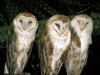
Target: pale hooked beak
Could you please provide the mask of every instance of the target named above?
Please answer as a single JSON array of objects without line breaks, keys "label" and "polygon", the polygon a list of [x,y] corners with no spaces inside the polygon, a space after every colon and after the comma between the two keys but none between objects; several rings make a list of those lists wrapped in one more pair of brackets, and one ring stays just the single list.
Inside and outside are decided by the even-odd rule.
[{"label": "pale hooked beak", "polygon": [[61,37],[63,37],[67,36],[68,31],[67,28],[65,28],[63,27],[60,32]]},{"label": "pale hooked beak", "polygon": [[28,26],[22,25],[21,27],[18,25],[17,25],[20,30],[22,31],[26,31],[27,27]]},{"label": "pale hooked beak", "polygon": [[24,32],[26,30],[28,26],[24,24],[23,26],[22,24],[22,28]]},{"label": "pale hooked beak", "polygon": [[64,34],[64,30],[61,30],[60,35],[63,35]]},{"label": "pale hooked beak", "polygon": [[60,30],[60,35],[63,35],[65,32],[66,30],[63,26]]}]

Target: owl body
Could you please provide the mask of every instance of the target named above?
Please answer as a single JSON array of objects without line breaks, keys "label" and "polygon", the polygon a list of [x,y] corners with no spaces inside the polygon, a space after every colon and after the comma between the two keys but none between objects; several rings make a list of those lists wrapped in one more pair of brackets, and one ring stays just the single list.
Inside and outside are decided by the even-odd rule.
[{"label": "owl body", "polygon": [[36,31],[38,27],[37,21],[34,15],[33,15],[30,13],[24,12],[19,14],[14,18],[12,27],[10,29],[8,35],[9,33],[9,38],[8,42],[9,42],[7,53],[7,62],[5,66],[5,71],[3,72],[8,73],[12,75],[14,74],[18,74],[22,73],[26,65],[32,49],[32,45],[34,40],[35,40],[35,37]]},{"label": "owl body", "polygon": [[[66,49],[68,45],[69,47],[70,41],[71,40],[66,40],[71,38],[70,37],[71,37],[70,33],[71,35],[70,30],[67,35],[70,36],[67,38],[67,37],[63,39],[51,38],[51,41],[53,45],[53,52],[51,58],[52,58],[51,61],[51,68],[53,72],[57,72],[55,70],[57,69],[55,68],[63,64],[63,60],[61,58],[64,52],[68,51]],[[59,67],[59,69],[58,72],[60,69]],[[65,52],[65,54],[66,54],[66,53]]]},{"label": "owl body", "polygon": [[80,75],[83,69],[86,64],[88,56],[88,49],[90,44],[92,44],[92,39],[91,37],[93,29],[93,22],[91,18],[88,16],[83,14],[81,15],[76,16],[72,19],[71,24],[73,30],[72,31],[72,38],[69,52],[68,53],[68,54],[65,64],[66,69],[67,73],[67,75]]},{"label": "owl body", "polygon": [[[18,45],[16,45],[19,51],[24,50],[28,52],[28,51],[30,47],[30,46],[34,40],[35,39],[34,35],[36,34],[31,35],[33,34],[30,34],[30,32],[28,33],[22,34],[18,36],[17,37],[16,42],[14,42]],[[26,38],[26,36],[27,36],[27,37]]]},{"label": "owl body", "polygon": [[63,15],[56,15],[52,17],[47,21],[47,24],[43,27],[45,27],[43,31],[39,31],[41,32],[45,32],[41,35],[39,36],[43,36],[39,38],[41,39],[38,39],[38,43],[39,45],[38,44],[39,56],[40,60],[41,74],[44,75],[57,75],[59,72],[61,68],[65,58],[65,54],[66,55],[70,44],[70,40],[71,34],[68,28],[69,26],[69,18]]}]

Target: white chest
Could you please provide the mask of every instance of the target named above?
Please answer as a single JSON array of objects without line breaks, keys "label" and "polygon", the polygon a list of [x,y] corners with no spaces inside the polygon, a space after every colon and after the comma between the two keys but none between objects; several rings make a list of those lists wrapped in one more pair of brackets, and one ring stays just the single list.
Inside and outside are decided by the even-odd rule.
[{"label": "white chest", "polygon": [[51,41],[53,45],[53,51],[52,58],[55,58],[57,61],[61,56],[62,54],[70,44],[71,38],[71,34],[69,30],[67,33],[67,36],[66,36],[62,38],[58,38],[51,35],[50,38]]},{"label": "white chest", "polygon": [[17,45],[16,43],[17,49],[19,51],[26,50],[28,53],[28,51],[30,47],[31,42],[32,44],[32,39],[30,37],[24,36],[19,36],[16,41]]},{"label": "white chest", "polygon": [[66,41],[67,39],[63,40],[55,40],[54,43],[53,43],[56,48],[64,48],[64,47],[66,43]]},{"label": "white chest", "polygon": [[53,51],[51,63],[51,67],[53,71],[54,71],[57,66],[56,67],[56,62],[59,62],[61,64],[62,63],[60,59],[60,58],[62,54],[66,49],[65,48],[69,45],[69,41],[68,43],[67,39],[67,38],[62,40],[52,39],[51,40],[53,44],[53,48],[54,46]]},{"label": "white chest", "polygon": [[53,39],[55,38],[51,39],[51,40],[53,44],[54,49],[53,47],[53,53],[52,57],[56,58],[55,57],[57,58],[55,59],[59,59],[62,53],[63,53],[65,49],[68,44],[67,42],[67,38],[62,40],[58,39]]}]

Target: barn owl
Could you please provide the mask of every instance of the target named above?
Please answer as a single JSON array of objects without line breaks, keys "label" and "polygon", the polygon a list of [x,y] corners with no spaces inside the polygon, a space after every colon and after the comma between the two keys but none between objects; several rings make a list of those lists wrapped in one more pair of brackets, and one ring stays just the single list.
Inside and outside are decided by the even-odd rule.
[{"label": "barn owl", "polygon": [[87,16],[89,15],[82,14],[80,15],[78,15],[73,18],[71,22],[71,28],[72,26],[71,31],[72,31],[71,34],[72,32],[71,42],[70,49],[67,56],[65,63],[65,67],[67,72],[67,75],[80,75],[83,69],[86,64],[88,55],[88,49],[90,44],[92,44],[92,40],[91,36],[93,29],[93,22],[91,18],[92,17]]},{"label": "barn owl", "polygon": [[9,43],[7,51],[7,63],[5,64],[5,68],[4,73],[10,73],[10,75],[18,74],[22,73],[22,72],[24,68],[27,63],[29,57],[32,49],[32,43],[34,42],[35,38],[35,36],[38,26],[37,20],[35,16],[30,13],[26,12],[21,12],[23,13],[19,13],[15,18],[14,17],[13,24],[10,28],[8,32],[9,37],[8,41]]},{"label": "barn owl", "polygon": [[44,75],[57,75],[65,59],[65,57],[69,49],[68,49],[70,44],[71,38],[71,33],[69,29],[70,20],[69,17],[68,17],[64,15],[55,15],[49,19],[45,25],[41,25],[41,28],[39,28],[38,33],[41,33],[39,34],[38,43],[38,53],[40,60],[41,74]]}]

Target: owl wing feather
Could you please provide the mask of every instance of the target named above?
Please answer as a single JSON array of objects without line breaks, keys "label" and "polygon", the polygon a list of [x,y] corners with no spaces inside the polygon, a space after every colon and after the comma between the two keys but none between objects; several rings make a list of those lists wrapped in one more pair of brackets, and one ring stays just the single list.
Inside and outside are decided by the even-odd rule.
[{"label": "owl wing feather", "polygon": [[52,53],[52,49],[53,47],[49,37],[47,33],[46,26],[45,24],[47,23],[43,23],[39,28],[37,34],[38,32],[37,36],[36,40],[37,38],[38,48],[38,53],[40,61],[41,74],[44,75],[47,73],[47,69],[48,69],[50,65],[47,64],[50,63],[50,57]]},{"label": "owl wing feather", "polygon": [[[46,64],[46,60],[44,52],[45,54],[45,43],[43,39],[45,39],[42,37],[44,37],[46,33],[44,32],[46,32],[44,28],[46,26],[42,25],[40,26],[39,27],[39,28],[37,32],[38,33],[37,36],[36,40],[37,38],[38,50],[38,55],[40,60],[40,64],[41,74],[44,75],[46,67],[45,68]],[[41,34],[42,32],[42,36]]]},{"label": "owl wing feather", "polygon": [[[70,49],[68,53],[67,59],[65,63],[65,65],[67,72],[68,75],[80,75],[82,71],[82,70],[86,64],[87,60],[87,58],[88,50],[87,50],[83,53],[82,54],[81,45],[81,40],[80,39],[82,38],[79,38],[75,30],[73,28],[71,29],[72,35],[71,40],[72,38],[71,42]],[[85,37],[84,36],[84,38],[85,38]]]},{"label": "owl wing feather", "polygon": [[13,25],[11,25],[8,31],[8,35],[7,44],[7,64],[8,70],[9,72],[13,72],[13,67],[12,69],[14,59],[13,56],[14,58],[13,51],[15,49],[14,44],[16,37],[15,37]]},{"label": "owl wing feather", "polygon": [[66,67],[67,65],[67,74],[70,75],[80,75],[82,71],[82,70],[84,67],[85,64],[86,66],[87,59],[87,55],[88,51],[86,51],[83,53],[81,52],[81,48],[79,47],[78,46],[73,40],[71,43],[70,50],[68,54],[67,60],[66,63],[67,61]]}]

